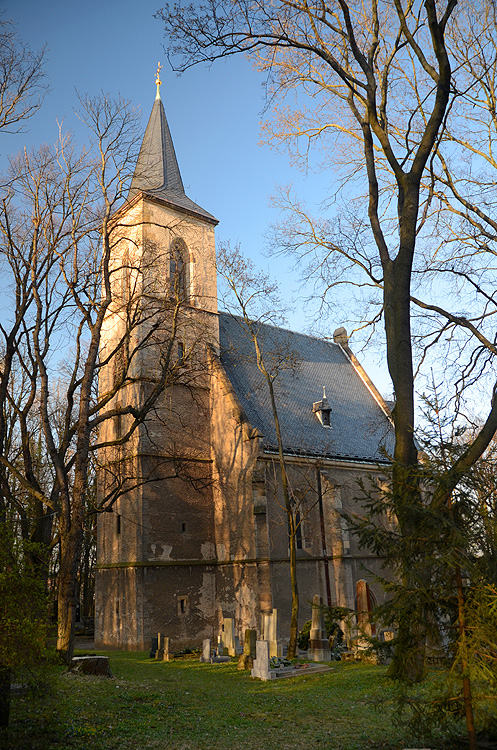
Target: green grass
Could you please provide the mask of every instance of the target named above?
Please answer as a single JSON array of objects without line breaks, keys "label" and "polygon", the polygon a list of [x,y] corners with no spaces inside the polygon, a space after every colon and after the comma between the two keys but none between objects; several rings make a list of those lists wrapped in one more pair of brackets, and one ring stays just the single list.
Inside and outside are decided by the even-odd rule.
[{"label": "green grass", "polygon": [[113,679],[76,675],[55,667],[38,691],[13,698],[10,728],[0,736],[0,747],[10,750],[30,750],[80,748],[91,750],[231,750],[301,750],[397,750],[410,747],[437,747],[433,743],[426,745],[395,724],[394,689],[386,679],[384,667],[343,662],[335,664],[333,672],[266,683],[250,679],[248,672],[238,671],[235,664],[207,665],[195,661],[155,662],[144,654],[109,652]]}]

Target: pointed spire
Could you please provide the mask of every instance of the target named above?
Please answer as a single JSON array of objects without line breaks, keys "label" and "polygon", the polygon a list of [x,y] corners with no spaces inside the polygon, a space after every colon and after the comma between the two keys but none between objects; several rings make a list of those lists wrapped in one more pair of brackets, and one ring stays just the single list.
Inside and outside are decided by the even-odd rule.
[{"label": "pointed spire", "polygon": [[163,104],[160,95],[160,63],[156,75],[157,92],[140,150],[128,197],[128,201],[132,199],[140,192],[165,201],[180,209],[197,214],[213,222],[218,223],[214,217],[192,201],[186,196]]}]

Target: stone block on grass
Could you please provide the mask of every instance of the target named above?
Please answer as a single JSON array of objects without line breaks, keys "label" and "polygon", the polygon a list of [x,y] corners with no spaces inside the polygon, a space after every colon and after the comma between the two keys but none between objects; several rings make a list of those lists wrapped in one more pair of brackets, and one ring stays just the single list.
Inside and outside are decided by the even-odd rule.
[{"label": "stone block on grass", "polygon": [[73,657],[69,666],[69,671],[76,673],[98,676],[109,677],[113,677],[110,667],[109,658],[105,656],[92,656],[83,656]]}]

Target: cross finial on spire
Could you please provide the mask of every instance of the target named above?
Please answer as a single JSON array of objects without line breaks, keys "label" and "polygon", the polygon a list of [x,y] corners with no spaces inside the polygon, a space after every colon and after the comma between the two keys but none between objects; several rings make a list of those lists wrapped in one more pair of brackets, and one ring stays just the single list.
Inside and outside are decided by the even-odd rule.
[{"label": "cross finial on spire", "polygon": [[156,99],[160,99],[160,88],[162,81],[161,83],[160,76],[160,70],[161,70],[163,66],[158,61],[158,66],[156,74],[156,78],[155,81],[157,86],[157,90]]},{"label": "cross finial on spire", "polygon": [[325,386],[323,386],[323,400],[326,399],[326,393]]}]

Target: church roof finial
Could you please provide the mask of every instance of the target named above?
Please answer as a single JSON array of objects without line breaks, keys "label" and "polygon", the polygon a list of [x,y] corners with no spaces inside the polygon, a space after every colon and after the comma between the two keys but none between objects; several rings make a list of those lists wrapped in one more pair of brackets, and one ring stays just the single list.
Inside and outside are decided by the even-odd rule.
[{"label": "church roof finial", "polygon": [[159,60],[158,64],[155,81],[157,86],[156,99],[160,99],[160,88],[162,81],[161,83],[160,76],[160,71],[163,67]]}]

